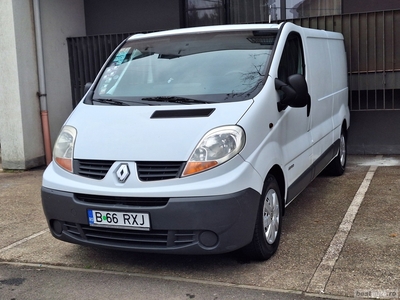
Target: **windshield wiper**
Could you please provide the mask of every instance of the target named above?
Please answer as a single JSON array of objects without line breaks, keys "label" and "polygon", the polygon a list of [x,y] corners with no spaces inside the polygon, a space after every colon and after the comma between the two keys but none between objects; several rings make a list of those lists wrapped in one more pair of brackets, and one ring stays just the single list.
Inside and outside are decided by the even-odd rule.
[{"label": "windshield wiper", "polygon": [[184,104],[196,104],[194,103],[206,104],[211,103],[206,101],[193,99],[183,97],[173,96],[158,96],[154,97],[148,97],[142,98],[142,100],[149,101],[164,102],[168,102]]},{"label": "windshield wiper", "polygon": [[130,105],[125,102],[119,100],[113,99],[92,99],[92,101],[106,104],[122,106],[128,106]]}]

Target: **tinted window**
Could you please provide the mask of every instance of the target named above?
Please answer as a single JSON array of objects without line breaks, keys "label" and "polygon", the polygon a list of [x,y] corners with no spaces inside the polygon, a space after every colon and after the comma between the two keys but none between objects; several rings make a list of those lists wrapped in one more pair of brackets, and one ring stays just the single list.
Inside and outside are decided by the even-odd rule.
[{"label": "tinted window", "polygon": [[291,33],[288,37],[285,46],[281,59],[279,66],[278,73],[278,78],[283,81],[287,83],[287,79],[290,75],[297,74],[305,75],[304,70],[304,59],[302,46],[301,39],[300,35],[296,33]]}]

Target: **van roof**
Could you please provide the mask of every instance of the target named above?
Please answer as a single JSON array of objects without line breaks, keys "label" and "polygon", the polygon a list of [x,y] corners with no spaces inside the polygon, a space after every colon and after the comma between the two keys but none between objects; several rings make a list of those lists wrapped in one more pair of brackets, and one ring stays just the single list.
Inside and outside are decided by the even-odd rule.
[{"label": "van roof", "polygon": [[246,24],[224,25],[220,25],[208,26],[185,28],[168,30],[150,33],[142,33],[136,34],[128,38],[128,40],[134,40],[138,38],[142,39],[145,38],[166,37],[174,35],[179,35],[190,34],[220,32],[240,31],[271,30],[277,30],[281,28],[285,23],[281,23],[279,24]]}]

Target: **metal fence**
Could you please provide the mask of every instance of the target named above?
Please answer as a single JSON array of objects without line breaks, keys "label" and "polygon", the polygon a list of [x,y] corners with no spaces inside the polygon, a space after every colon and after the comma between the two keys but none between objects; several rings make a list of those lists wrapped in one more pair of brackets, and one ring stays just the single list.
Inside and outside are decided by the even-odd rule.
[{"label": "metal fence", "polygon": [[[347,55],[349,76],[349,91],[350,107],[352,111],[373,110],[400,110],[400,10],[386,11],[354,14],[301,18],[288,21],[306,27],[340,32],[344,35]],[[112,52],[130,33],[121,34],[67,38],[69,52],[73,105],[77,104],[82,97],[85,83],[93,81],[97,73],[106,59]]]},{"label": "metal fence", "polygon": [[400,10],[393,11],[386,11],[354,14],[314,17],[291,20],[294,23],[306,27],[341,32],[344,36],[348,62],[349,82],[349,92],[350,106],[351,110],[400,110]]},{"label": "metal fence", "polygon": [[131,34],[126,33],[121,34],[113,34],[96,36],[76,37],[67,38],[68,47],[71,82],[73,107],[75,107],[82,97],[84,91],[84,87],[87,82],[93,82],[97,74],[108,57],[112,52],[124,39]]}]

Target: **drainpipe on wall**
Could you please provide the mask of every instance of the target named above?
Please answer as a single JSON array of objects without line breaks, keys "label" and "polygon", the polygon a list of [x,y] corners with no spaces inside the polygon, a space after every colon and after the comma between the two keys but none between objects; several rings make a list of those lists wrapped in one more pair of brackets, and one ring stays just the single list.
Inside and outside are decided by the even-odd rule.
[{"label": "drainpipe on wall", "polygon": [[43,52],[42,39],[41,24],[39,4],[39,0],[33,0],[34,21],[36,40],[37,63],[38,65],[39,92],[38,93],[40,101],[40,106],[42,126],[43,135],[45,152],[46,164],[50,164],[52,157],[50,134],[49,125],[47,106],[47,99],[45,82],[44,65]]}]

